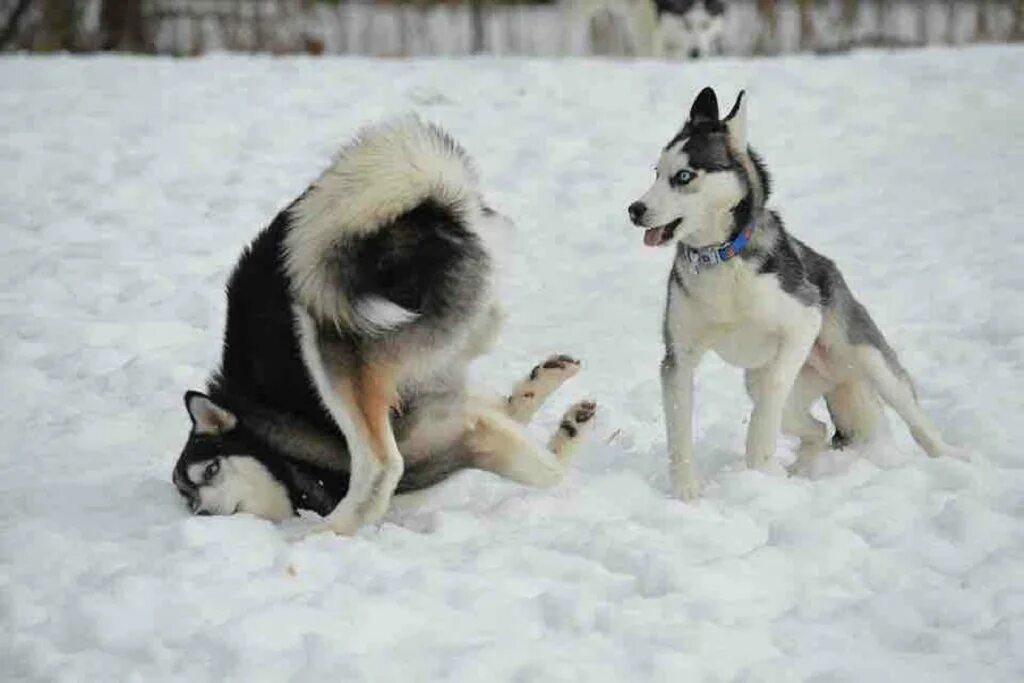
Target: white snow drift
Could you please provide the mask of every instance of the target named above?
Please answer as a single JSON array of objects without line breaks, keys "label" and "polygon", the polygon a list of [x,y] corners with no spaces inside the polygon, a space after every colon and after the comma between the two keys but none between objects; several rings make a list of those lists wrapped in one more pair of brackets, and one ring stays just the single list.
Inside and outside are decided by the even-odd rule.
[{"label": "white snow drift", "polygon": [[[412,62],[214,57],[195,61],[11,57],[0,60],[0,354],[0,611],[2,668],[14,680],[224,681],[327,680],[1012,681],[1024,672],[1024,305],[1024,191],[1024,49],[1003,48],[688,64],[477,60]],[[410,109],[449,128],[475,157],[496,207],[517,220],[506,286],[511,316],[499,350],[475,369],[481,381],[501,389],[551,351],[578,354],[587,366],[544,410],[548,423],[576,396],[600,401],[603,425],[564,486],[534,492],[477,471],[462,474],[353,538],[288,539],[291,530],[249,517],[190,518],[170,483],[170,470],[188,428],[180,394],[200,384],[217,359],[223,312],[222,285],[241,247],[320,172],[337,146],[362,124]],[[826,455],[813,480],[776,478],[743,470],[741,453],[748,407],[739,373],[715,361],[704,365],[698,382],[698,460],[707,487],[697,507],[670,500],[657,377],[664,284],[670,252],[646,249],[624,209],[647,185],[656,153],[675,130],[698,88],[709,83],[725,94],[749,88],[752,140],[775,172],[777,205],[795,234],[835,259],[915,376],[924,406],[950,441],[968,450],[973,462],[926,459],[895,419],[889,434],[862,452]]]}]

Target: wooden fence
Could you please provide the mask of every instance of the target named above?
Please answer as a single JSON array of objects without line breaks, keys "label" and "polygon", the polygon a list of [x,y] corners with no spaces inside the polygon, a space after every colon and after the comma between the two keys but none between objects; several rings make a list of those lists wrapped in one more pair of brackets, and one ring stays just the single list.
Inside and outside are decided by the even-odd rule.
[{"label": "wooden fence", "polygon": [[[12,49],[84,51],[102,49],[121,49],[182,55],[219,51],[358,54],[379,56],[454,55],[477,53],[537,55],[649,54],[649,35],[654,22],[649,0],[553,0],[536,4],[502,4],[494,0],[396,0],[0,0],[0,48]],[[733,0],[729,4],[724,41],[725,53],[738,55],[839,50],[861,45],[902,46],[1024,40],[1024,0]],[[625,40],[602,40],[597,14],[616,31],[626,36]]]}]

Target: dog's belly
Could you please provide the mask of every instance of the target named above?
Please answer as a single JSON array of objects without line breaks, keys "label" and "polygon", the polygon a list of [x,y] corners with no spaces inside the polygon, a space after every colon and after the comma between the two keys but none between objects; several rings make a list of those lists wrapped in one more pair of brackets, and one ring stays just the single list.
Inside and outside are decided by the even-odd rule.
[{"label": "dog's belly", "polygon": [[717,341],[713,347],[716,353],[726,362],[734,366],[746,369],[754,369],[762,367],[775,358],[779,348],[779,339],[777,335],[765,332],[754,326],[744,326],[729,332]]}]

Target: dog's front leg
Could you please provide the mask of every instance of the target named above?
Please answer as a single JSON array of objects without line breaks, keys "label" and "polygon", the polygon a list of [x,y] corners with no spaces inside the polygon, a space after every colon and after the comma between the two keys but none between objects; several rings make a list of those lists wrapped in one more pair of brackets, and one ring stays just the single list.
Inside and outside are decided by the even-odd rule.
[{"label": "dog's front leg", "polygon": [[781,428],[784,408],[798,374],[807,360],[811,348],[820,330],[820,313],[815,309],[805,309],[806,313],[798,324],[782,333],[778,352],[774,359],[762,368],[749,371],[750,392],[754,405],[747,434],[746,449],[746,462],[750,469],[762,469],[773,457]]},{"label": "dog's front leg", "polygon": [[693,416],[694,372],[701,356],[694,354],[681,354],[668,347],[661,366],[662,400],[666,424],[672,492],[676,497],[687,501],[696,499],[699,494],[699,484],[693,467]]}]

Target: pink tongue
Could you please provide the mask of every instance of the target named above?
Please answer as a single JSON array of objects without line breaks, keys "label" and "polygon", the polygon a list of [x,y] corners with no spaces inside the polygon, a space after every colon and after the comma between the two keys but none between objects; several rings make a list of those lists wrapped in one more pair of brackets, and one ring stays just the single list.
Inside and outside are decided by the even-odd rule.
[{"label": "pink tongue", "polygon": [[644,235],[644,244],[647,246],[659,246],[662,241],[662,227],[655,227],[657,228],[646,229]]}]

